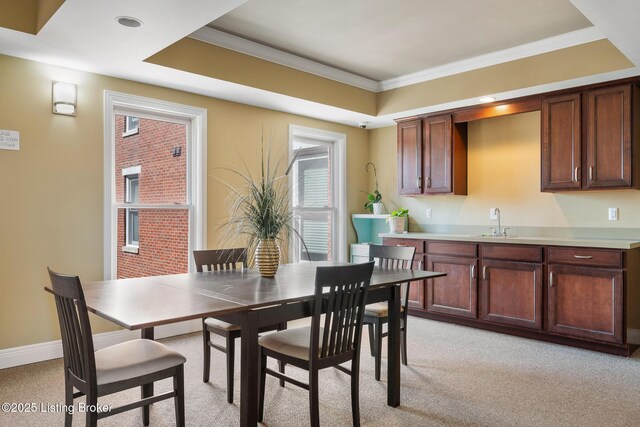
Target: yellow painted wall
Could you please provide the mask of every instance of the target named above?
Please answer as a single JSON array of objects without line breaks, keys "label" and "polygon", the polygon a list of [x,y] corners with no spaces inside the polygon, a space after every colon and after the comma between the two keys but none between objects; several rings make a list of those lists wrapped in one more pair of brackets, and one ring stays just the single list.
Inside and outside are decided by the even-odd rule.
[{"label": "yellow painted wall", "polygon": [[288,67],[189,38],[185,38],[146,59],[147,62],[261,89],[371,115],[376,115],[376,94],[372,92]]},{"label": "yellow painted wall", "polygon": [[[347,134],[348,208],[349,213],[359,211],[362,197],[359,191],[368,187],[365,166],[368,156],[368,135],[364,130],[129,81],[55,67],[0,55],[0,95],[0,129],[20,131],[20,151],[0,150],[0,198],[2,205],[0,216],[0,349],[59,339],[59,333],[53,298],[42,289],[48,282],[46,265],[59,271],[77,274],[85,281],[101,280],[103,269],[103,90],[110,90],[206,108],[208,112],[208,167],[211,174],[217,167],[226,165],[239,166],[240,156],[256,159],[257,148],[263,125],[267,132],[276,131],[274,154],[284,152],[289,124],[318,128]],[[51,114],[51,86],[54,79],[78,84],[78,112],[75,118]],[[215,226],[225,215],[225,192],[219,183],[208,180],[208,238],[210,247],[215,247]],[[112,324],[92,316],[94,333],[114,329]],[[353,230],[349,227],[349,241],[354,239]]]},{"label": "yellow painted wall", "polygon": [[6,1],[0,2],[0,27],[8,28],[14,30],[32,34],[36,34],[37,30],[37,18],[39,6],[38,0],[23,0],[19,1]]},{"label": "yellow painted wall", "polygon": [[[410,209],[411,224],[442,224],[492,226],[496,221],[489,221],[489,208],[500,207],[503,226],[620,228],[640,228],[640,191],[631,190],[551,193],[540,193],[540,112],[522,114],[477,121],[469,123],[468,150],[468,196],[452,196],[406,197],[397,195],[396,131],[395,127],[371,130],[370,160],[376,164],[383,199],[390,208],[405,207]],[[618,207],[620,211],[620,220],[614,223],[607,220],[608,207]],[[432,209],[433,218],[428,220],[424,217],[427,206]]]},{"label": "yellow painted wall", "polygon": [[494,94],[513,90],[561,81],[633,67],[632,63],[610,42],[605,39],[496,65],[423,82],[378,93],[378,115],[391,114],[432,105]]}]

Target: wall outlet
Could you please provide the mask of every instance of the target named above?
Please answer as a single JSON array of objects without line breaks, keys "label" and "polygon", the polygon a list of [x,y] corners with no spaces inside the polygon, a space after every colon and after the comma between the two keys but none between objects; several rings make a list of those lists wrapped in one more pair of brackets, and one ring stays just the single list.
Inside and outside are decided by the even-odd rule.
[{"label": "wall outlet", "polygon": [[609,208],[608,211],[608,220],[611,221],[618,221],[619,217],[619,212],[618,208]]},{"label": "wall outlet", "polygon": [[432,219],[432,209],[430,208],[426,208],[425,213],[426,220],[427,219]]},{"label": "wall outlet", "polygon": [[490,214],[489,219],[492,220],[497,220],[498,218],[497,209],[499,208],[490,208]]}]

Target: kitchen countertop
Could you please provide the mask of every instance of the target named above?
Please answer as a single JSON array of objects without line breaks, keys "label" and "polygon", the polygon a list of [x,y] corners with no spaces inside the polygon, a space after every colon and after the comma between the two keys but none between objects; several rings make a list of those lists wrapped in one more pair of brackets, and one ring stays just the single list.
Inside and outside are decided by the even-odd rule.
[{"label": "kitchen countertop", "polygon": [[389,238],[454,241],[507,244],[524,244],[533,245],[556,246],[586,247],[597,248],[620,249],[629,249],[640,248],[640,241],[634,240],[595,238],[555,237],[534,237],[518,236],[496,237],[489,237],[481,235],[461,234],[448,234],[416,232],[406,232],[401,234],[389,233],[380,233],[378,237]]}]

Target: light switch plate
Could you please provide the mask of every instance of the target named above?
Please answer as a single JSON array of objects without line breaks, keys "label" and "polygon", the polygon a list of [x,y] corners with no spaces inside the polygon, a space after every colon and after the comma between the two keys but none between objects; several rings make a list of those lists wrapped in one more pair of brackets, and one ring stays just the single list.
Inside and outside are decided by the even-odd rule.
[{"label": "light switch plate", "polygon": [[497,208],[490,208],[490,215],[489,219],[492,220],[496,220],[498,219],[497,212]]},{"label": "light switch plate", "polygon": [[432,219],[432,209],[430,208],[426,208],[425,211],[425,215],[426,219]]},{"label": "light switch plate", "polygon": [[608,211],[608,220],[611,221],[618,221],[619,217],[619,212],[618,208],[609,208]]}]

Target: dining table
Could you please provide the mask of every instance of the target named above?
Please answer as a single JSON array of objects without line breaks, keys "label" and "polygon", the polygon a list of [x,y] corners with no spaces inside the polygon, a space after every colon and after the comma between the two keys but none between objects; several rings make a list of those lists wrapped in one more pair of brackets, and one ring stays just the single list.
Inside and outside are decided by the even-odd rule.
[{"label": "dining table", "polygon": [[[253,426],[257,425],[258,409],[259,354],[258,331],[262,327],[312,316],[316,267],[342,265],[347,263],[339,262],[321,261],[281,265],[273,278],[262,278],[256,269],[247,268],[90,282],[82,284],[88,310],[129,330],[141,330],[141,338],[154,339],[154,327],[199,318],[213,317],[241,326],[240,411],[240,426]],[[444,273],[407,269],[374,267],[366,303],[389,301],[387,377],[387,404],[392,407],[400,406],[400,284],[443,276]],[[142,397],[152,396],[153,384],[142,387]]]}]

